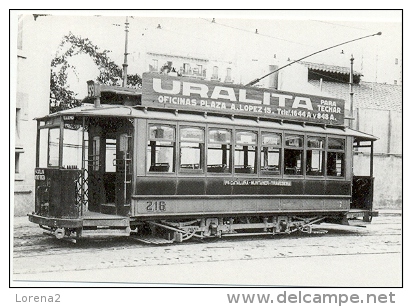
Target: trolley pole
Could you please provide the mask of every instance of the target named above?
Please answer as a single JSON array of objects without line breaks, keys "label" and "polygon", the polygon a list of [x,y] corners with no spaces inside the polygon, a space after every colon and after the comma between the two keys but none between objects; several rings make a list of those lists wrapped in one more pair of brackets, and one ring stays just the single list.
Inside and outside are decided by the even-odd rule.
[{"label": "trolley pole", "polygon": [[127,86],[127,69],[128,63],[127,65],[127,60],[128,50],[127,52],[128,46],[128,37],[129,27],[128,16],[126,16],[125,27],[125,50],[124,54],[123,73],[123,81],[122,86],[125,87]]},{"label": "trolley pole", "polygon": [[247,83],[246,86],[251,86],[257,83],[268,76],[282,69],[302,60],[312,56],[314,55],[325,51],[342,45],[359,40],[377,35],[381,35],[382,33],[383,32],[379,32],[377,33],[358,38],[348,41],[329,47],[315,52],[291,62],[279,68],[268,73],[261,77],[251,81],[252,82]]}]

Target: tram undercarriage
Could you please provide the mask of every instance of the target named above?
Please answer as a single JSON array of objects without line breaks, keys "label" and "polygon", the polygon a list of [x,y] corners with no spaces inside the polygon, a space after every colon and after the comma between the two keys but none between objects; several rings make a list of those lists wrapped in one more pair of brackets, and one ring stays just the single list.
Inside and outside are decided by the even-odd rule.
[{"label": "tram undercarriage", "polygon": [[207,217],[188,219],[139,220],[133,217],[124,217],[90,212],[81,219],[70,219],[68,223],[63,220],[47,219],[34,215],[29,215],[30,221],[39,224],[41,228],[45,230],[44,234],[50,235],[60,239],[68,240],[74,243],[81,238],[100,237],[131,237],[141,242],[153,244],[181,243],[190,239],[202,239],[231,237],[290,234],[295,233],[324,234],[328,231],[314,226],[325,223],[364,227],[371,222],[373,216],[377,216],[377,211],[351,210],[347,212],[325,212],[308,216],[290,215],[219,217]]},{"label": "tram undercarriage", "polygon": [[[144,226],[140,226],[140,231],[145,231],[146,226],[146,233],[148,224],[152,235],[166,235],[168,240],[172,242],[182,242],[194,237],[200,239],[215,237],[225,237],[242,236],[265,235],[288,234],[298,231],[308,233],[326,233],[323,231],[314,231],[313,225],[320,223],[326,219],[326,216],[316,216],[307,218],[303,218],[295,216],[282,216],[262,217],[247,217],[227,218],[204,218],[180,222],[166,221],[167,220],[157,221],[152,221],[146,222]],[[139,235],[139,227],[136,227],[136,234]]]}]

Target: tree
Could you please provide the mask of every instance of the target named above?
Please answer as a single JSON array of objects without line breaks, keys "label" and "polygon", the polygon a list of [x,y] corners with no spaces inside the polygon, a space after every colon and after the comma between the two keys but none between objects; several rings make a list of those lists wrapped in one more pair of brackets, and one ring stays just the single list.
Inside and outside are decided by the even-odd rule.
[{"label": "tree", "polygon": [[[109,85],[120,85],[119,82],[122,78],[122,68],[112,61],[107,54],[111,52],[107,50],[102,51],[87,38],[81,38],[70,33],[64,36],[59,46],[59,50],[51,63],[50,90],[50,113],[51,113],[81,105],[82,100],[76,98],[77,94],[70,90],[70,86],[67,82],[68,74],[70,70],[76,74],[76,68],[69,63],[70,58],[79,54],[88,54],[99,69],[99,75],[95,78],[98,82]],[[141,88],[142,80],[140,76],[136,74],[130,74],[128,78],[127,86],[137,88]]]}]

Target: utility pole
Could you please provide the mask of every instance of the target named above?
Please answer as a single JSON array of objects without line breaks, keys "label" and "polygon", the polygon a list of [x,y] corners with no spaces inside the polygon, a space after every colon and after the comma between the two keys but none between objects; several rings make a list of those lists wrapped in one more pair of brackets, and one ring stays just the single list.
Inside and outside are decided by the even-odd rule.
[{"label": "utility pole", "polygon": [[352,54],[350,60],[350,77],[349,84],[350,102],[350,110],[349,127],[352,128],[353,128],[354,119],[354,114],[353,97],[354,93],[353,92],[353,63],[354,59]]},{"label": "utility pole", "polygon": [[128,16],[126,16],[125,27],[125,50],[124,54],[123,73],[123,81],[122,86],[125,87],[127,86],[127,69],[128,63],[127,65],[127,60],[128,50],[127,52],[128,46],[128,37],[129,27]]}]

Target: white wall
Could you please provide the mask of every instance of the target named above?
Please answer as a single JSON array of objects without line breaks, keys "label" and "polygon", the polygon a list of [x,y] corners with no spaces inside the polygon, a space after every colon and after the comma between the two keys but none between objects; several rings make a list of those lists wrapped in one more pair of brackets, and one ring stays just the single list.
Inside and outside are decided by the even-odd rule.
[{"label": "white wall", "polygon": [[[21,115],[18,122],[19,128],[19,132],[16,140],[23,148],[19,160],[19,173],[15,174],[14,197],[14,209],[15,215],[24,215],[34,210],[34,179],[35,157],[36,131],[36,122],[34,118],[48,114],[49,110],[50,76],[51,48],[47,35],[43,35],[45,31],[50,31],[48,24],[44,22],[41,17],[35,21],[32,15],[23,16],[22,50],[12,49],[14,56],[17,60],[11,68],[16,70],[16,94],[11,96],[12,104],[21,107]],[[14,18],[10,21],[17,25],[17,16],[13,16]],[[12,130],[14,136],[16,131]]]}]

